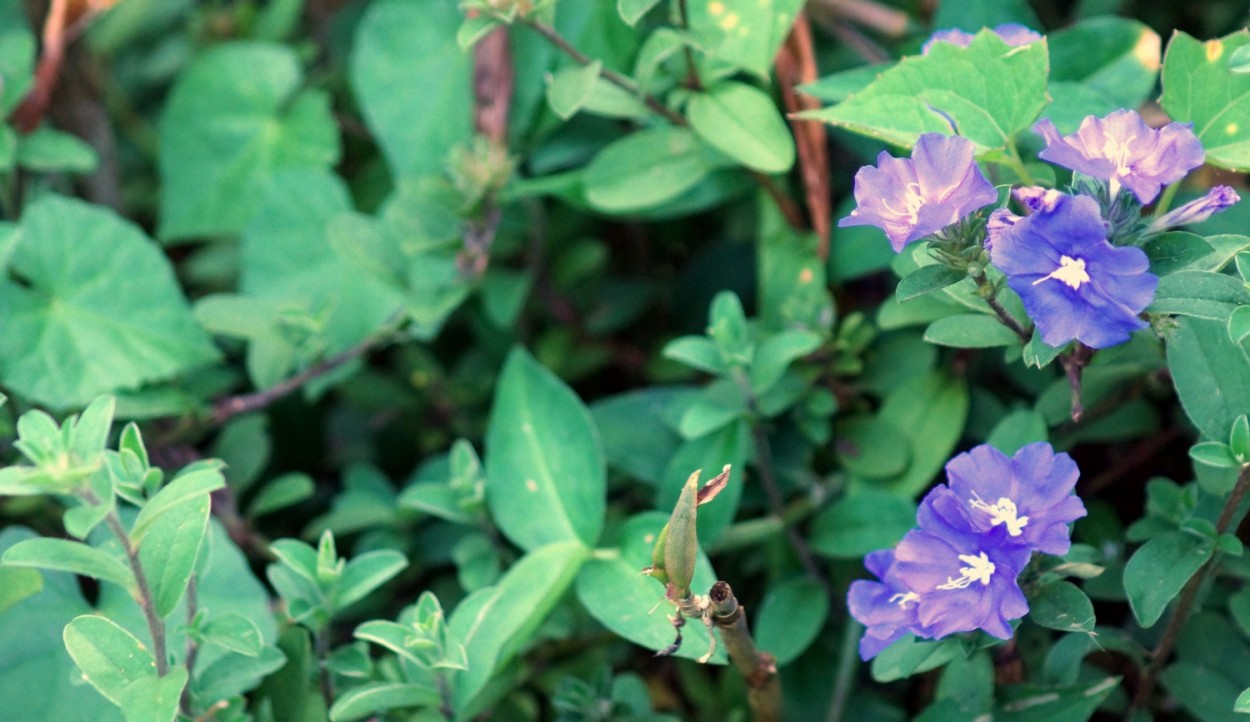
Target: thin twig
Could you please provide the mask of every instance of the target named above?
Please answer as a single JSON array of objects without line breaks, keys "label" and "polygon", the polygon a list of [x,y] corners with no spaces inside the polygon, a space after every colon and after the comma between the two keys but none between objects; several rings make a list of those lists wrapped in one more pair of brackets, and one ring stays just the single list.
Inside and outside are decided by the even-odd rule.
[{"label": "thin twig", "polygon": [[[1157,682],[1158,677],[1172,650],[1192,610],[1199,590],[1219,561],[1219,553],[1213,553],[1196,574],[1192,576],[1180,593],[1178,605],[1151,656],[1151,661],[1137,689],[1125,719],[1133,719],[1136,711],[1146,706]],[[1216,523],[1216,533],[1221,536],[1234,527],[1234,519],[1250,486],[1250,463],[1242,467],[1234,487],[1227,500]]]},{"label": "thin twig", "polygon": [[[691,46],[687,43],[683,43],[683,50],[688,69],[688,86],[695,90],[702,90],[703,86],[698,74],[696,62]],[[687,0],[678,0],[679,15],[681,26],[683,30],[688,30],[690,26]]]},{"label": "thin twig", "polygon": [[709,591],[715,625],[719,628],[730,659],[743,677],[747,685],[749,705],[752,710],[754,722],[779,722],[782,718],[782,693],[775,656],[759,650],[749,632],[744,609],[737,601],[729,584],[718,580]]},{"label": "thin twig", "polygon": [[1073,422],[1080,422],[1085,412],[1082,399],[1082,379],[1084,367],[1088,365],[1093,355],[1093,350],[1078,341],[1073,350],[1069,353],[1061,355],[1060,360],[1069,382],[1071,397],[1071,409],[1070,414]]},{"label": "thin twig", "polygon": [[[1024,344],[1029,342],[1032,334],[1030,330],[1026,329],[1008,312],[991,292],[984,296],[985,302],[1003,324],[1019,337]],[[985,288],[989,283],[985,273],[974,275],[973,279],[979,288]]]},{"label": "thin twig", "polygon": [[293,393],[310,381],[334,370],[346,363],[361,356],[388,339],[389,335],[384,334],[370,337],[350,348],[327,358],[303,371],[267,389],[256,392],[227,397],[219,400],[214,404],[212,419],[215,424],[220,425],[238,415],[260,410]]},{"label": "thin twig", "polygon": [[[122,545],[136,582],[137,602],[146,620],[153,643],[153,652],[158,677],[164,677],[168,670],[165,629],[163,621],[156,612],[152,592],[141,563],[138,549],[133,547],[129,536],[122,524],[116,510],[109,512],[105,519],[107,525],[113,535]],[[97,505],[100,501],[88,492],[90,502]]]}]

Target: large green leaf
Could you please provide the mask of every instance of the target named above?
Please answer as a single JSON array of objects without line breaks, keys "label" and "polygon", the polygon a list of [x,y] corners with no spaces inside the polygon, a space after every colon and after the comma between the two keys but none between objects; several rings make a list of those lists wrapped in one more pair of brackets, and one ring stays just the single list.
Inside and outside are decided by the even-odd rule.
[{"label": "large green leaf", "polygon": [[336,176],[325,172],[287,173],[275,179],[255,218],[248,224],[243,239],[243,272],[239,287],[247,297],[285,307],[288,315],[298,308],[313,320],[313,331],[328,353],[340,351],[359,343],[399,310],[402,302],[400,291],[369,272],[360,260],[345,248],[331,243],[328,232],[332,222],[350,212],[351,202],[346,188]]},{"label": "large green leaf", "polygon": [[910,500],[882,491],[870,488],[842,499],[819,514],[814,521],[809,540],[814,551],[833,558],[858,559],[872,551],[893,546],[916,524],[916,504]]},{"label": "large green leaf", "polygon": [[508,538],[525,549],[533,550],[555,541],[577,540],[590,547],[596,543],[603,526],[606,503],[606,474],[603,450],[590,413],[573,391],[520,347],[511,352],[500,375],[486,440],[487,502],[496,523]]},{"label": "large green leaf", "polygon": [[597,209],[609,212],[628,212],[649,209],[676,198],[692,188],[707,176],[719,162],[711,150],[688,129],[664,126],[636,132],[614,142],[598,153],[585,170],[583,177],[587,202]]},{"label": "large green leaf", "polygon": [[829,610],[829,598],[819,583],[811,577],[796,577],[781,583],[772,585],[757,610],[752,610],[754,617],[751,622],[758,647],[763,651],[773,654],[779,667],[788,664],[805,651],[817,637],[823,626]]},{"label": "large green leaf", "polygon": [[1250,75],[1231,72],[1230,61],[1236,50],[1250,43],[1250,32],[1244,29],[1221,38],[1202,42],[1178,30],[1171,39],[1165,56],[1162,76],[1163,94],[1160,100],[1163,107],[1174,120],[1192,122],[1194,132],[1202,142],[1208,163],[1237,170],[1250,170]]},{"label": "large green leaf", "polygon": [[0,559],[0,563],[7,567],[30,568],[67,572],[111,582],[129,590],[134,589],[135,581],[130,568],[115,555],[101,549],[80,542],[51,538],[37,538],[23,541],[11,546]]},{"label": "large green leaf", "polygon": [[351,83],[366,118],[394,175],[401,178],[437,173],[444,167],[449,148],[472,137],[472,55],[459,50],[455,34],[464,17],[455,0],[427,0],[418,4],[405,0],[384,0],[370,4],[357,29],[349,70]]},{"label": "large green leaf", "polygon": [[907,434],[911,443],[911,462],[900,475],[881,481],[862,482],[868,486],[878,487],[899,495],[911,497],[918,494],[929,485],[950,456],[962,434],[968,414],[970,399],[966,382],[938,372],[933,372],[909,380],[895,388],[886,398],[879,412],[881,418]]},{"label": "large green leaf", "polygon": [[215,360],[218,354],[203,330],[195,323],[167,261],[140,229],[103,208],[49,194],[29,205],[19,227],[9,266],[10,279],[0,283],[0,368],[5,386],[30,400],[61,409],[87,403],[99,394],[136,387],[147,382],[162,380]]},{"label": "large green leaf", "polygon": [[789,130],[777,107],[768,95],[755,87],[740,83],[729,82],[717,86],[709,92],[695,94],[687,107],[691,126],[700,137],[717,149],[751,169],[769,173],[782,173],[790,169],[795,159],[795,146]]},{"label": "large green leaf", "polygon": [[153,594],[156,612],[162,618],[169,617],[183,597],[202,547],[207,528],[210,504],[208,492],[184,499],[172,506],[152,523],[140,549],[140,559]]},{"label": "large green leaf", "polygon": [[1076,686],[1057,688],[1028,685],[1019,685],[1010,688],[996,707],[993,719],[1009,719],[1015,722],[1050,722],[1057,719],[1066,722],[1085,722],[1120,683],[1120,677],[1108,677],[1092,683],[1087,682]]},{"label": "large green leaf", "polygon": [[185,502],[198,497],[207,498],[210,493],[225,486],[225,480],[219,468],[203,468],[178,476],[148,500],[140,511],[130,532],[132,544],[142,546],[143,539],[147,532],[162,516],[175,510]]},{"label": "large green leaf", "polygon": [[353,688],[336,699],[329,712],[330,722],[352,722],[379,713],[401,708],[421,706],[434,708],[439,706],[441,701],[437,691],[420,685],[398,682],[380,682],[368,684]]},{"label": "large green leaf", "polygon": [[469,668],[454,676],[454,705],[460,718],[466,717],[478,694],[498,669],[527,642],[534,631],[564,594],[589,554],[589,550],[578,541],[561,541],[533,550],[516,562],[496,585],[477,591],[463,600],[449,617],[447,629],[449,639],[464,646]]},{"label": "large green leaf", "polygon": [[788,34],[791,26],[803,5],[803,0],[716,0],[715,2],[697,1],[688,3],[690,26],[713,57],[740,67],[761,78],[767,78],[778,50]]},{"label": "large green leaf", "polygon": [[950,134],[954,130],[975,143],[979,154],[1005,147],[1018,132],[1030,126],[1049,101],[1046,89],[1048,58],[1045,41],[1013,48],[991,31],[982,31],[966,49],[950,43],[937,43],[927,55],[906,57],[868,86],[836,106],[802,115],[905,147],[912,147],[920,134],[932,132]]},{"label": "large green leaf", "polygon": [[65,646],[88,682],[107,699],[121,706],[124,688],[139,680],[157,677],[155,661],[150,650],[136,637],[114,622],[100,615],[89,614],[76,617],[64,629]]},{"label": "large green leaf", "polygon": [[1048,36],[1051,63],[1050,88],[1054,101],[1044,112],[1065,133],[1075,130],[1086,115],[1104,115],[1118,108],[1137,108],[1154,90],[1161,61],[1161,40],[1156,32],[1139,21],[1111,16],[1100,16],[1087,19]]},{"label": "large green leaf", "polygon": [[282,170],[328,168],[339,159],[339,142],[327,92],[300,88],[303,82],[298,58],[293,48],[256,42],[237,42],[216,46],[192,62],[178,77],[159,123],[161,188],[160,238],[171,239],[239,233],[258,208],[273,174]]},{"label": "large green leaf", "polygon": [[1225,324],[1215,321],[1191,318],[1179,318],[1167,344],[1167,360],[1182,407],[1195,426],[1209,439],[1226,439],[1235,418],[1250,409],[1250,361],[1243,350],[1230,340]]},{"label": "large green leaf", "polygon": [[1244,282],[1222,273],[1194,270],[1175,272],[1160,278],[1154,299],[1148,308],[1148,312],[1182,315],[1226,322],[1236,308],[1250,304],[1250,293]]},{"label": "large green leaf", "polygon": [[1215,540],[1182,531],[1169,531],[1152,538],[1136,551],[1125,566],[1124,583],[1131,609],[1142,627],[1150,627],[1159,620],[1167,606],[1187,582],[1213,554]]},{"label": "large green leaf", "polygon": [[[664,584],[639,572],[652,564],[652,552],[657,536],[668,521],[668,513],[653,511],[635,516],[624,523],[613,541],[617,549],[596,555],[587,562],[578,576],[576,586],[577,596],[588,612],[613,633],[651,650],[660,650],[672,644],[676,633],[666,616],[674,611],[672,604],[664,600]],[[674,656],[696,660],[708,651],[710,642],[704,625],[692,621],[683,628],[684,643]],[[704,553],[699,550],[691,588],[697,593],[705,593],[717,579]],[[710,661],[721,664],[726,660],[722,647]]]}]

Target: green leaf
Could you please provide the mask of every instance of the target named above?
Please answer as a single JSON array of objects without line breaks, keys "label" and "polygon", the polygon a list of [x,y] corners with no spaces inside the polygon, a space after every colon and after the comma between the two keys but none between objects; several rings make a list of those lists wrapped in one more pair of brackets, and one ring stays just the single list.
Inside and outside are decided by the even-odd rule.
[{"label": "green leaf", "polygon": [[368,683],[352,689],[338,697],[329,712],[330,722],[350,722],[393,710],[411,707],[424,707],[437,708],[441,703],[441,699],[436,689],[415,684],[396,682]]},{"label": "green leaf", "polygon": [[712,374],[723,374],[726,368],[719,349],[713,341],[705,336],[683,336],[668,342],[662,350],[662,355],[666,358],[672,359],[691,367]]},{"label": "green leaf", "polygon": [[1231,428],[1229,436],[1229,446],[1233,455],[1243,462],[1250,461],[1250,417],[1243,413],[1235,419]]},{"label": "green leaf", "polygon": [[206,497],[212,492],[225,486],[225,480],[218,468],[207,468],[180,475],[163,488],[142,507],[130,533],[132,544],[142,548],[142,541],[149,528],[166,513],[170,512],[187,500],[200,496]]},{"label": "green leaf", "polygon": [[709,92],[697,93],[690,100],[687,111],[691,127],[704,141],[751,169],[767,173],[784,173],[790,169],[795,159],[795,145],[788,128],[772,99],[764,92],[752,86],[734,82],[719,84]]},{"label": "green leaf", "polygon": [[959,640],[952,638],[940,640],[919,640],[909,633],[882,651],[871,663],[871,675],[875,681],[885,683],[903,679],[944,665],[962,652]]},{"label": "green leaf", "polygon": [[1230,57],[1238,49],[1250,43],[1250,32],[1242,30],[1221,38],[1202,42],[1181,31],[1175,32],[1168,45],[1162,75],[1163,93],[1159,103],[1175,121],[1194,122],[1194,132],[1202,142],[1208,164],[1238,170],[1250,170],[1250,77],[1230,72]]},{"label": "green leaf", "polygon": [[276,648],[267,646],[255,657],[238,654],[228,654],[219,657],[202,669],[197,669],[197,674],[191,685],[193,698],[199,700],[201,705],[206,708],[218,702],[240,694],[253,688],[264,678],[282,667],[286,660],[285,656]]},{"label": "green leaf", "polygon": [[896,290],[896,297],[899,302],[907,301],[941,289],[959,282],[967,278],[967,273],[939,263],[921,267],[901,279]]},{"label": "green leaf", "polygon": [[816,119],[900,146],[911,148],[921,134],[932,132],[950,134],[956,130],[977,145],[978,155],[1006,147],[1015,134],[1031,125],[1049,100],[1046,90],[1048,63],[1046,43],[1042,42],[1011,48],[990,30],[983,30],[966,49],[950,43],[937,43],[927,55],[906,57],[861,91],[834,107],[803,114],[799,117]]},{"label": "green leaf", "polygon": [[996,317],[984,314],[973,313],[950,316],[936,320],[926,328],[924,336],[925,340],[938,345],[960,348],[987,348],[1016,345],[1020,343],[1019,337]]},{"label": "green leaf", "polygon": [[612,143],[598,153],[586,168],[583,177],[587,203],[601,211],[621,213],[648,209],[677,198],[703,180],[714,169],[713,159],[698,138],[688,129],[663,126],[635,132]]},{"label": "green leaf", "polygon": [[130,568],[121,560],[105,551],[79,542],[50,538],[37,538],[23,541],[11,546],[0,559],[0,563],[7,567],[26,567],[68,572],[111,582],[132,591],[135,584]]},{"label": "green leaf", "polygon": [[656,497],[656,507],[660,509],[673,509],[679,499],[683,485],[693,470],[701,469],[709,473],[718,472],[726,463],[733,467],[729,481],[714,502],[701,507],[698,512],[698,540],[705,546],[714,542],[736,518],[742,495],[744,483],[744,466],[751,444],[750,427],[745,419],[740,419],[711,433],[685,442],[668,461]]},{"label": "green leaf", "polygon": [[351,86],[392,172],[398,178],[409,178],[441,172],[449,149],[470,139],[472,132],[472,54],[461,51],[455,38],[463,17],[456,0],[431,0],[418,4],[405,0],[385,0],[371,3],[357,26],[349,67]]},{"label": "green leaf", "polygon": [[[217,359],[217,351],[192,317],[167,260],[139,228],[102,207],[48,194],[26,207],[8,270],[24,282],[6,281],[0,287],[0,365],[5,386],[26,398],[59,409],[83,404],[104,393],[167,379]],[[126,283],[104,282],[125,277]]]},{"label": "green leaf", "polygon": [[578,540],[593,547],[602,531],[605,510],[606,474],[602,447],[591,416],[576,394],[520,347],[512,350],[500,374],[486,440],[487,503],[497,524],[507,537],[523,548],[532,550],[554,541]]},{"label": "green leaf", "polygon": [[140,559],[151,589],[156,613],[162,618],[168,617],[181,601],[197,562],[207,529],[210,504],[208,493],[183,498],[150,523],[147,534],[140,548]]},{"label": "green leaf", "polygon": [[669,58],[682,49],[688,47],[697,48],[698,46],[689,33],[669,27],[661,27],[650,33],[639,50],[634,67],[634,76],[639,87],[645,91],[649,91],[656,71]]},{"label": "green leaf", "polygon": [[778,584],[771,585],[752,621],[756,643],[760,650],[773,654],[779,667],[787,665],[805,651],[817,637],[823,626],[829,611],[829,599],[818,582],[810,577],[797,577]]},{"label": "green leaf", "polygon": [[862,90],[878,78],[883,71],[893,66],[893,62],[853,67],[825,76],[813,82],[798,86],[799,91],[827,103],[837,103]]},{"label": "green leaf", "polygon": [[1014,455],[1021,447],[1034,442],[1048,441],[1048,426],[1044,417],[1037,410],[1023,409],[1012,412],[999,420],[985,441],[1008,456]]},{"label": "green leaf", "polygon": [[684,393],[682,389],[666,388],[646,388],[600,399],[593,403],[590,410],[601,437],[607,464],[618,471],[653,485],[659,485],[668,461],[680,444],[680,438],[664,422],[663,411],[676,395]]},{"label": "green leaf", "polygon": [[1250,713],[1250,687],[1240,693],[1234,703],[1233,711],[1240,713]]},{"label": "green leaf", "polygon": [[1082,722],[1090,718],[1102,703],[1118,687],[1121,677],[1108,677],[1097,682],[1056,689],[1034,685],[1020,685],[1010,688],[995,708],[992,718],[1010,720],[1014,722],[1051,722],[1055,720]]},{"label": "green leaf", "polygon": [[395,550],[376,550],[364,553],[354,558],[347,564],[339,581],[337,601],[338,608],[344,608],[359,600],[392,578],[409,565],[405,554]]},{"label": "green leaf", "polygon": [[[1074,83],[1097,94],[1108,111],[1122,107],[1136,109],[1154,90],[1161,63],[1161,39],[1155,31],[1137,20],[1110,16],[1091,17],[1047,36],[1051,66],[1050,78],[1052,82]],[[1093,108],[1086,108],[1080,111],[1087,115],[1101,112]],[[1052,92],[1058,104],[1059,92]]]},{"label": "green leaf", "polygon": [[558,72],[550,81],[547,87],[547,101],[553,112],[562,119],[567,120],[577,113],[589,96],[597,81],[602,68],[602,62],[594,61],[584,66],[576,65],[567,67]]},{"label": "green leaf", "polygon": [[1124,584],[1134,616],[1143,627],[1151,627],[1159,620],[1167,606],[1187,582],[1210,558],[1214,549],[1214,540],[1179,531],[1169,531],[1148,540],[1129,560],[1124,569]]},{"label": "green leaf", "polygon": [[[670,645],[675,637],[675,631],[663,613],[648,613],[659,604],[667,611],[672,611],[672,604],[664,601],[664,584],[638,572],[652,563],[652,552],[657,536],[669,519],[666,512],[652,511],[633,516],[621,525],[609,551],[596,553],[583,567],[577,578],[576,591],[579,600],[588,612],[613,633],[651,650],[658,651]],[[696,660],[708,650],[710,641],[703,624],[689,623],[683,629],[684,643],[673,656]],[[706,555],[701,549],[696,560],[692,588],[696,590],[708,590],[716,579]],[[711,660],[713,664],[725,664],[726,658],[722,647]],[[720,503],[719,499],[701,508],[700,514]]]},{"label": "green leaf", "polygon": [[315,491],[315,485],[311,477],[302,472],[293,472],[269,479],[258,491],[248,506],[247,515],[253,518],[261,516],[293,506],[312,497]]},{"label": "green leaf", "polygon": [[1250,337],[1250,307],[1242,307],[1233,310],[1228,319],[1228,332],[1231,339],[1234,343],[1240,345],[1248,337]]},{"label": "green leaf", "polygon": [[1160,278],[1154,299],[1146,312],[1181,315],[1220,321],[1227,321],[1236,308],[1250,304],[1250,292],[1242,280],[1220,273],[1201,271],[1178,271]]},{"label": "green leaf", "polygon": [[133,681],[119,692],[120,704],[127,722],[173,722],[178,716],[181,695],[188,682],[189,676],[186,667],[172,668],[164,677],[146,677]]},{"label": "green leaf", "polygon": [[850,472],[860,477],[885,479],[895,476],[905,471],[910,460],[910,439],[890,422],[876,415],[857,415],[840,419],[835,427],[836,437],[833,450],[839,462]]},{"label": "green leaf", "polygon": [[502,23],[494,16],[487,14],[480,14],[472,17],[466,16],[456,33],[457,45],[462,52],[468,53],[476,44],[497,27],[501,27]]},{"label": "green leaf", "polygon": [[822,338],[814,332],[798,329],[789,329],[767,337],[756,349],[750,368],[750,378],[752,390],[757,396],[765,393],[779,381],[792,362],[815,351],[821,344]]},{"label": "green leaf", "polygon": [[1166,668],[1160,676],[1160,680],[1171,698],[1175,699],[1183,709],[1202,722],[1238,722],[1244,719],[1233,710],[1244,682],[1234,682],[1222,672],[1223,661],[1208,663],[1187,660],[1174,663]]},{"label": "green leaf", "polygon": [[205,624],[201,631],[205,642],[250,657],[258,656],[266,644],[261,631],[251,619],[236,613],[213,614]]},{"label": "green leaf", "polygon": [[496,671],[506,663],[530,637],[563,595],[590,552],[578,541],[559,541],[530,551],[512,566],[497,585],[473,593],[463,600],[449,617],[447,629],[448,638],[464,646],[469,668],[457,674],[455,681],[454,705],[460,717],[466,717],[471,704]]},{"label": "green leaf", "polygon": [[5,567],[0,567],[0,614],[24,599],[40,592],[43,587],[43,580],[41,575],[36,569]]},{"label": "green leaf", "polygon": [[[970,401],[966,382],[938,372],[932,372],[911,379],[896,387],[886,398],[879,412],[881,418],[904,432],[910,439],[911,461],[904,473],[884,481],[879,487],[901,496],[914,496],[927,487],[949,458],[963,432]],[[874,480],[865,484],[876,487],[879,483]]]},{"label": "green leaf", "polygon": [[695,439],[706,435],[724,427],[746,416],[748,409],[747,401],[742,391],[734,382],[727,380],[719,380],[695,393],[692,401],[682,414],[677,427],[678,432],[684,439]]},{"label": "green leaf", "polygon": [[19,135],[16,156],[17,165],[31,171],[44,173],[63,172],[84,175],[93,173],[99,164],[99,159],[93,147],[75,136],[43,126],[28,135]]},{"label": "green leaf", "polygon": [[789,32],[792,24],[803,5],[803,0],[719,0],[715,2],[691,1],[688,5],[690,27],[714,58],[740,67],[762,79],[768,79],[776,54]]},{"label": "green leaf", "polygon": [[1209,320],[1180,318],[1167,344],[1167,360],[1182,407],[1192,422],[1209,439],[1225,438],[1235,419],[1250,408],[1250,361],[1243,350],[1231,341],[1224,324]]},{"label": "green leaf", "polygon": [[653,7],[659,3],[659,0],[617,0],[617,10],[622,20],[630,26],[636,25]]},{"label": "green leaf", "polygon": [[1037,16],[1026,0],[964,0],[958,4],[938,5],[933,21],[933,28],[958,28],[974,33],[984,27],[992,27],[1004,23],[1015,23],[1033,28],[1040,27]]},{"label": "green leaf", "polygon": [[819,514],[814,520],[809,539],[812,549],[820,554],[836,559],[859,559],[869,552],[893,546],[916,525],[916,503],[882,491],[867,489],[840,500]]},{"label": "green leaf", "polygon": [[165,240],[200,236],[239,233],[259,207],[271,178],[282,170],[330,168],[339,158],[338,132],[330,109],[330,95],[323,90],[301,89],[303,81],[299,60],[293,48],[257,42],[235,42],[218,45],[203,53],[178,75],[157,128],[160,138],[161,209],[158,236]]},{"label": "green leaf", "polygon": [[105,697],[118,706],[123,706],[125,688],[139,680],[156,678],[156,665],[152,654],[140,640],[110,619],[96,614],[77,616],[64,629],[64,640],[66,648],[88,682]]},{"label": "green leaf", "polygon": [[7,118],[12,110],[25,98],[33,84],[36,55],[36,43],[34,34],[30,30],[23,4],[12,0],[0,4],[0,76],[6,79],[0,90],[0,115]]},{"label": "green leaf", "polygon": [[1029,618],[1035,623],[1041,626],[1067,632],[1093,632],[1095,625],[1095,619],[1093,606],[1086,594],[1076,585],[1066,581],[1056,581],[1041,587],[1029,598]]},{"label": "green leaf", "polygon": [[1196,444],[1189,449],[1189,457],[1197,463],[1219,468],[1238,468],[1241,464],[1228,445],[1222,442],[1209,441]]}]

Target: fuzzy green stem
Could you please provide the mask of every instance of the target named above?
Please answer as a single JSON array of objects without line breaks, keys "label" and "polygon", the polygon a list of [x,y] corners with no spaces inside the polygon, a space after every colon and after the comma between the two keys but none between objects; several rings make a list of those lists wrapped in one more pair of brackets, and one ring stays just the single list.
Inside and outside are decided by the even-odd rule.
[{"label": "fuzzy green stem", "polygon": [[721,631],[721,636],[731,660],[746,682],[748,690],[748,700],[754,722],[779,722],[782,718],[782,697],[780,680],[773,655],[759,650],[749,632],[744,609],[735,598],[729,583],[719,581],[714,584],[709,592],[714,622]]},{"label": "fuzzy green stem", "polygon": [[164,622],[156,612],[154,598],[140,560],[139,551],[133,547],[129,536],[115,510],[109,512],[105,519],[106,525],[121,544],[125,553],[136,582],[137,601],[144,616],[153,642],[153,651],[158,677],[166,676],[168,665]]},{"label": "fuzzy green stem", "polygon": [[[1217,552],[1192,576],[1180,593],[1178,604],[1158,644],[1152,653],[1150,662],[1137,689],[1125,718],[1131,720],[1137,711],[1146,707],[1157,683],[1158,677],[1193,609],[1198,592],[1218,563],[1219,557]],[[1242,466],[1235,485],[1226,502],[1216,523],[1216,531],[1220,536],[1238,527],[1247,510],[1240,508],[1250,486],[1250,464]]]}]

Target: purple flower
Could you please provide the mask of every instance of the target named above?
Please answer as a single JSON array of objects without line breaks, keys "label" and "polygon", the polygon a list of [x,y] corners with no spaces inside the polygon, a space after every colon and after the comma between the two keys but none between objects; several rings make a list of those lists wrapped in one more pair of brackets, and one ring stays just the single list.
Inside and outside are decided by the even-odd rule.
[{"label": "purple flower", "polygon": [[1073,492],[1080,471],[1067,453],[1056,454],[1049,444],[1040,442],[1023,446],[1011,459],[991,445],[981,445],[952,459],[946,466],[949,488],[962,507],[972,529],[986,533],[1000,527],[1007,531],[1005,543],[1024,546],[1050,554],[1063,555],[1070,547],[1070,523],[1087,514],[1083,503]]},{"label": "purple flower", "polygon": [[1064,195],[1059,191],[1038,186],[1017,187],[1012,193],[1015,198],[1031,212],[1051,211]]},{"label": "purple flower", "polygon": [[[1009,46],[1023,46],[1042,39],[1042,35],[1025,26],[1014,23],[1006,23],[994,27],[993,31]],[[932,47],[939,42],[947,42],[962,47],[969,46],[976,35],[956,28],[935,31],[922,47],[921,54],[928,54]]]},{"label": "purple flower", "polygon": [[974,159],[974,145],[964,137],[925,133],[918,140],[910,159],[893,158],[883,151],[878,157],[876,167],[864,166],[856,173],[854,192],[857,208],[839,222],[839,226],[871,225],[883,229],[896,252],[907,244],[944,229],[977,210],[996,201],[997,193],[981,172]]},{"label": "purple flower", "polygon": [[888,549],[870,552],[864,559],[865,567],[882,581],[878,582],[863,580],[852,581],[848,594],[848,607],[853,617],[867,628],[859,644],[860,657],[865,661],[875,656],[888,646],[910,632],[916,631],[917,625],[916,615],[918,596],[905,587],[894,572],[894,551]]},{"label": "purple flower", "polygon": [[1087,116],[1075,133],[1062,137],[1049,119],[1042,119],[1035,124],[1034,130],[1045,138],[1047,146],[1039,155],[1042,159],[1108,182],[1113,197],[1123,185],[1131,190],[1144,205],[1156,199],[1161,188],[1182,178],[1192,169],[1203,164],[1204,154],[1201,143],[1191,130],[1192,124],[1172,123],[1157,130],[1149,128],[1135,111],[1120,109],[1103,118]]},{"label": "purple flower", "polygon": [[1154,220],[1150,227],[1152,231],[1162,231],[1170,228],[1196,224],[1204,221],[1238,202],[1240,197],[1233,188],[1226,186],[1217,186],[1209,191],[1205,196],[1185,204]]},{"label": "purple flower", "polygon": [[1022,218],[1004,210],[996,211],[987,225],[991,263],[1007,275],[1008,285],[1018,294],[1046,344],[1057,348],[1075,339],[1093,348],[1103,348],[1124,342],[1133,331],[1147,326],[1137,315],[1151,302],[1159,279],[1148,271],[1148,257],[1138,248],[1112,246],[1106,239],[1106,231],[1096,200],[1086,196],[1063,196],[1050,208]]},{"label": "purple flower", "polygon": [[908,533],[895,549],[894,575],[917,599],[916,620],[925,636],[940,638],[955,633],[980,629],[998,638],[1007,639],[1013,634],[1009,621],[1024,616],[1028,610],[1027,601],[1017,582],[1018,575],[1029,561],[1032,551],[1029,547],[1008,543],[1008,530],[1000,526],[983,533],[970,525],[959,498],[945,486],[932,490],[920,505],[917,517],[919,528]]}]

